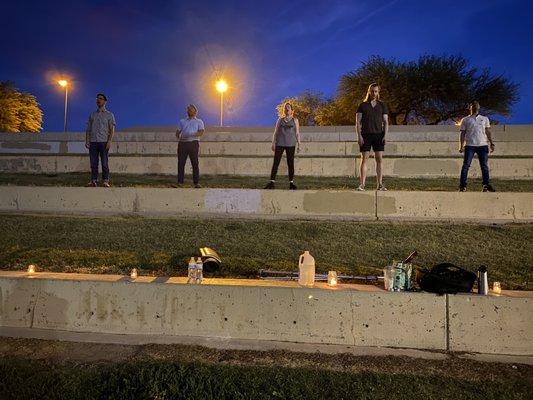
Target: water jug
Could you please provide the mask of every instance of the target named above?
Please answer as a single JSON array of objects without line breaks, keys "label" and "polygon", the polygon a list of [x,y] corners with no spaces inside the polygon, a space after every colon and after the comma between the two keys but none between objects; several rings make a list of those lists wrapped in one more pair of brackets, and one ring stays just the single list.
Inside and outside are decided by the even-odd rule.
[{"label": "water jug", "polygon": [[314,285],[315,275],[315,259],[310,255],[309,251],[305,251],[304,254],[300,255],[299,260],[299,276],[298,283],[303,286],[311,287]]}]

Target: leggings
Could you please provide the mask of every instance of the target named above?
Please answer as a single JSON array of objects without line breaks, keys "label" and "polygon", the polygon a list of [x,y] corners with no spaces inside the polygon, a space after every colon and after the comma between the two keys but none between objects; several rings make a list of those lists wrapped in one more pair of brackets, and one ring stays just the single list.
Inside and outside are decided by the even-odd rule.
[{"label": "leggings", "polygon": [[273,166],[272,165],[271,175],[270,179],[275,181],[279,166],[282,156],[284,150],[286,152],[287,162],[288,168],[289,180],[292,181],[294,177],[294,164],[295,146],[290,147],[282,146],[276,146],[275,150]]}]

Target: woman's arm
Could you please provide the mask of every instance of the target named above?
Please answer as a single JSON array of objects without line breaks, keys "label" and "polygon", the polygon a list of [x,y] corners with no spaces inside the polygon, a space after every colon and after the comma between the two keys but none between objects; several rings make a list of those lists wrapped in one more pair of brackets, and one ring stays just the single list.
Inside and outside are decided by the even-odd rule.
[{"label": "woman's arm", "polygon": [[299,121],[296,117],[295,119],[295,127],[297,143],[298,147],[297,146],[298,151],[299,151],[301,143],[301,140],[299,126]]},{"label": "woman's arm", "polygon": [[275,150],[276,144],[275,146],[276,141],[276,137],[278,129],[280,122],[280,118],[278,118],[277,122],[276,122],[274,131],[272,139],[272,151],[276,151]]}]

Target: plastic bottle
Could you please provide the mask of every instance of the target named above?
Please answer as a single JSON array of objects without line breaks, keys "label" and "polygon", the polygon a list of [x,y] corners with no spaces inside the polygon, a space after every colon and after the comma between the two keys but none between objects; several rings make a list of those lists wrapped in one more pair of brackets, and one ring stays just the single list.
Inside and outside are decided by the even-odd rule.
[{"label": "plastic bottle", "polygon": [[188,268],[188,278],[187,283],[192,284],[190,283],[195,283],[196,279],[196,263],[194,259],[194,257],[191,257],[189,261]]},{"label": "plastic bottle", "polygon": [[201,258],[199,257],[198,256],[196,263],[196,282],[197,284],[201,284],[203,279],[203,263]]},{"label": "plastic bottle", "polygon": [[310,255],[309,251],[305,251],[304,254],[300,255],[299,260],[299,276],[298,283],[303,286],[313,287],[315,279],[315,259]]}]

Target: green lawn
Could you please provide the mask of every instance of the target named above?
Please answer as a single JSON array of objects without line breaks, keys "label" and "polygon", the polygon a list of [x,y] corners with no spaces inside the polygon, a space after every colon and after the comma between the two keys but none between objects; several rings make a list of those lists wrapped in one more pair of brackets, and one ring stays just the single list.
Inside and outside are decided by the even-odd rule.
[{"label": "green lawn", "polygon": [[283,351],[246,351],[209,349],[197,346],[169,345],[155,345],[133,346],[102,344],[59,342],[1,338],[0,343],[0,399],[21,399],[218,399],[404,399],[408,400],[475,399],[530,399],[533,389],[533,366],[478,362],[456,357],[439,360],[429,360],[394,356],[382,357],[358,356],[347,354],[298,353]]},{"label": "green lawn", "polygon": [[[0,178],[0,185],[70,186],[85,186],[89,179],[89,173],[73,173],[53,175],[44,174],[40,175],[12,173],[1,173]],[[458,191],[458,178],[398,178],[386,177],[384,183],[391,190],[420,190],[443,191]],[[266,176],[262,177],[218,175],[202,175],[201,182],[204,187],[221,188],[262,188],[270,179]],[[165,175],[145,175],[117,174],[111,173],[111,181],[114,186],[169,187],[175,182],[175,176]],[[355,189],[358,183],[354,177],[321,177],[299,176],[295,181],[300,189]],[[515,192],[533,192],[533,180],[495,180],[491,181],[498,191]],[[481,191],[481,179],[470,179],[469,184],[469,190],[476,191]],[[277,181],[279,189],[288,189],[287,176],[280,176]],[[375,185],[375,178],[370,177],[367,182],[368,189],[372,189]],[[186,180],[188,186],[192,186],[192,181],[189,175]]]},{"label": "green lawn", "polygon": [[353,274],[380,274],[382,268],[393,259],[400,259],[416,249],[420,254],[415,263],[420,266],[428,266],[447,261],[474,271],[482,264],[488,267],[490,281],[501,281],[504,288],[531,289],[533,258],[533,224],[517,224],[499,225],[432,223],[330,221],[244,220],[178,218],[174,219],[127,217],[83,217],[10,215],[0,215],[2,230],[0,237],[0,265],[2,269],[24,269],[30,263],[36,263],[42,270],[71,272],[126,273],[133,267],[140,268],[142,274],[173,275],[185,275],[187,258],[196,253],[199,247],[208,246],[217,250],[223,258],[223,265],[218,276],[254,277],[261,268],[297,270],[297,257],[305,250],[310,250],[315,257],[318,271],[325,272],[331,270]]}]

